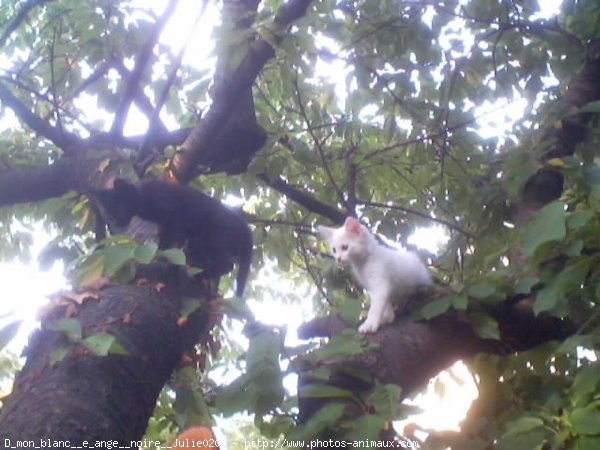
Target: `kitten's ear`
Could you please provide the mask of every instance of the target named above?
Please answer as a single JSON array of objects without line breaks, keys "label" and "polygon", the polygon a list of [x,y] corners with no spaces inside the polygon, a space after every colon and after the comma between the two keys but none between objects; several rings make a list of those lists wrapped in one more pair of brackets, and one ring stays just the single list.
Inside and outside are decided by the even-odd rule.
[{"label": "kitten's ear", "polygon": [[348,217],[345,222],[344,225],[346,231],[352,234],[353,234],[357,235],[361,233],[362,226],[359,221],[351,217]]},{"label": "kitten's ear", "polygon": [[328,227],[324,226],[318,226],[317,229],[317,233],[327,240],[331,239],[335,230],[335,228]]}]

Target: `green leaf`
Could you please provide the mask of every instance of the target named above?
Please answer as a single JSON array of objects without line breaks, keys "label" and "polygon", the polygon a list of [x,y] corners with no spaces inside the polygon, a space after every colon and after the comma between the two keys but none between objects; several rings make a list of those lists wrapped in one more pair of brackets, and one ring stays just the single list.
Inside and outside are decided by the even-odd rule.
[{"label": "green leaf", "polygon": [[250,338],[249,346],[246,355],[246,373],[228,386],[221,395],[221,404],[231,410],[237,408],[248,409],[259,414],[265,414],[280,405],[284,395],[284,389],[282,384],[283,376],[279,363],[279,359],[281,351],[281,336],[276,332],[269,330],[262,330],[254,333]]},{"label": "green leaf", "polygon": [[545,426],[543,420],[537,417],[527,416],[518,419],[508,424],[506,432],[508,434],[514,434],[528,432],[536,428]]},{"label": "green leaf", "polygon": [[86,338],[82,342],[82,344],[95,354],[99,356],[106,356],[110,354],[119,355],[128,355],[129,353],[119,342],[116,337],[107,333],[97,333]]},{"label": "green leaf", "polygon": [[538,293],[534,306],[535,315],[546,311],[550,311],[560,306],[565,305],[568,299],[568,295],[574,290],[578,289],[581,284],[585,279],[594,261],[594,257],[584,256],[571,259],[564,269],[555,277]]},{"label": "green leaf", "polygon": [[9,323],[0,329],[0,350],[2,349],[15,337],[22,322],[21,320],[17,320]]},{"label": "green leaf", "polygon": [[174,248],[161,251],[160,255],[165,258],[171,263],[175,265],[179,265],[182,266],[186,264],[186,257],[184,252],[181,249]]},{"label": "green leaf", "polygon": [[318,361],[323,361],[336,358],[350,357],[362,354],[373,348],[368,342],[364,335],[353,329],[344,329],[339,335],[335,336],[326,344],[315,350],[314,355]]},{"label": "green leaf", "polygon": [[54,366],[56,364],[60,362],[67,356],[69,351],[68,349],[63,347],[59,347],[51,352],[49,359],[49,362],[50,366]]},{"label": "green leaf", "polygon": [[156,255],[158,249],[158,245],[154,242],[149,242],[149,243],[136,247],[133,256],[136,261],[141,264],[150,264],[153,260]]},{"label": "green leaf", "polygon": [[496,291],[495,286],[488,284],[479,284],[468,287],[466,291],[468,295],[477,299],[484,299],[493,295]]},{"label": "green leaf", "polygon": [[76,269],[74,276],[76,286],[86,286],[94,284],[97,281],[102,278],[104,271],[104,254],[92,254],[90,257],[85,259],[81,266]]},{"label": "green leaf", "polygon": [[568,257],[573,257],[580,256],[583,249],[585,245],[583,241],[584,240],[576,240],[564,248],[563,253]]},{"label": "green leaf", "polygon": [[561,241],[566,235],[566,226],[565,222],[566,218],[565,204],[561,202],[551,202],[535,214],[524,227],[523,234],[523,248],[525,255],[532,256],[537,248],[543,243],[551,241]]},{"label": "green leaf", "polygon": [[567,218],[567,226],[570,231],[575,231],[579,229],[584,227],[594,216],[593,212],[589,210],[582,211],[576,211],[569,214]]},{"label": "green leaf", "polygon": [[600,447],[600,436],[582,436],[577,438],[572,447],[570,447],[574,450],[598,450]]},{"label": "green leaf", "polygon": [[299,397],[306,398],[354,398],[354,393],[350,391],[333,386],[322,384],[308,384],[300,388],[298,393]]},{"label": "green leaf", "polygon": [[332,402],[334,403],[329,403],[312,415],[308,422],[300,426],[294,430],[287,436],[287,440],[292,441],[309,441],[313,438],[318,435],[329,427],[334,425],[343,415],[345,408],[344,404]]},{"label": "green leaf", "polygon": [[422,317],[427,320],[440,315],[447,311],[451,305],[451,297],[443,297],[445,298],[438,299],[425,305],[421,310]]},{"label": "green leaf", "polygon": [[376,388],[368,400],[368,403],[372,405],[376,412],[381,416],[389,420],[392,420],[396,418],[399,411],[402,389],[398,386],[394,384],[378,384]]},{"label": "green leaf", "polygon": [[65,319],[60,319],[54,322],[50,325],[50,329],[56,331],[64,333],[67,337],[70,342],[76,343],[81,341],[82,335],[82,329],[81,324],[79,320],[74,318],[63,318]]},{"label": "green leaf", "polygon": [[201,299],[189,297],[183,299],[181,308],[180,309],[180,316],[188,317],[198,310],[199,310],[203,303]]},{"label": "green leaf", "polygon": [[538,283],[539,283],[539,279],[535,276],[526,276],[523,278],[519,279],[519,281],[515,284],[514,291],[517,294],[527,294],[531,293],[531,289]]},{"label": "green leaf", "polygon": [[578,109],[579,113],[600,113],[600,100],[596,100],[588,103],[580,108]]},{"label": "green leaf", "polygon": [[108,277],[112,277],[127,264],[133,259],[134,248],[116,245],[105,248],[102,251],[105,257],[104,264],[104,275]]},{"label": "green leaf", "polygon": [[354,326],[356,328],[359,322],[360,315],[362,311],[362,307],[361,302],[357,301],[353,299],[348,299],[348,301],[343,301],[338,311],[343,320],[350,326]]},{"label": "green leaf", "polygon": [[534,306],[534,310],[535,314],[554,309],[559,302],[564,299],[562,291],[557,284],[549,284],[542,289],[538,294],[536,298]]},{"label": "green leaf", "polygon": [[377,441],[381,442],[382,434],[386,426],[386,421],[384,418],[377,415],[365,415],[349,423],[350,431],[343,436],[345,440],[352,442]]},{"label": "green leaf", "polygon": [[507,436],[502,436],[494,447],[494,450],[541,450],[543,447],[548,433],[543,430],[536,429],[527,433],[514,434],[510,434]]},{"label": "green leaf", "polygon": [[600,410],[597,405],[589,405],[585,407],[573,409],[570,414],[570,419],[575,431],[582,434],[591,435],[600,434]]},{"label": "green leaf", "polygon": [[588,366],[582,367],[577,373],[571,387],[572,394],[576,401],[581,399],[588,395],[597,391],[597,387],[600,380],[600,363],[596,362]]},{"label": "green leaf", "polygon": [[197,375],[195,367],[185,366],[176,372],[173,384],[178,386],[175,393],[176,398],[173,404],[173,409],[176,413],[178,417],[178,422],[182,428],[198,425],[211,426],[211,418],[209,408],[203,395],[201,390],[197,389],[196,383],[197,381]]},{"label": "green leaf", "polygon": [[253,394],[247,387],[251,382],[250,378],[245,374],[243,374],[231,383],[220,390],[216,398],[215,403],[217,410],[221,413],[227,416],[241,411],[252,410],[253,406]]},{"label": "green leaf", "polygon": [[500,340],[500,333],[497,321],[490,316],[486,314],[477,312],[473,312],[468,314],[469,321],[472,325],[475,332],[481,337],[486,339]]},{"label": "green leaf", "polygon": [[454,295],[450,297],[451,299],[451,303],[452,307],[458,310],[463,310],[467,309],[469,301],[468,297],[465,295]]}]

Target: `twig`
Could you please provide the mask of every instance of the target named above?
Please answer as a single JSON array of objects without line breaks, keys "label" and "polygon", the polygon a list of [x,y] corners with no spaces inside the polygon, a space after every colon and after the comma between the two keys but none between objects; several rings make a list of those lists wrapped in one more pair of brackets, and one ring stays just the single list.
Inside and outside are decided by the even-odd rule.
[{"label": "twig", "polygon": [[152,55],[152,52],[165,26],[175,9],[178,0],[170,0],[163,14],[157,21],[146,43],[141,50],[136,60],[136,62],[129,78],[124,88],[121,102],[117,109],[111,129],[111,133],[118,135],[122,134],[125,122],[130,107],[139,88],[139,83]]},{"label": "twig", "polygon": [[31,10],[38,6],[40,6],[54,0],[28,0],[19,11],[17,15],[13,20],[7,27],[0,37],[0,47],[3,47],[10,36],[21,24],[24,21]]},{"label": "twig", "polygon": [[296,95],[301,116],[306,124],[308,129],[309,134],[315,145],[319,154],[325,173],[337,195],[338,201],[348,208],[341,189],[339,188],[331,171],[322,146],[323,142],[319,141],[311,126],[311,124],[305,109],[303,100],[301,96],[300,87],[298,81],[298,72],[296,72],[295,86],[296,88]]},{"label": "twig", "polygon": [[265,227],[274,226],[287,226],[291,227],[300,232],[304,234],[308,234],[313,235],[315,234],[311,228],[307,227],[303,224],[295,222],[282,220],[270,219],[262,219],[254,217],[248,217],[247,221],[252,224]]},{"label": "twig", "polygon": [[443,225],[453,230],[461,233],[469,237],[473,238],[474,236],[472,233],[466,230],[455,224],[445,220],[434,217],[426,213],[424,213],[408,208],[396,205],[393,205],[375,202],[370,202],[359,200],[359,204],[370,207],[383,208],[397,210],[429,220]]},{"label": "twig", "polygon": [[315,286],[319,292],[322,298],[324,298],[330,306],[333,304],[323,286],[323,278],[318,276],[318,272],[315,273],[310,264],[308,256],[307,257],[308,251],[301,236],[297,236],[298,250],[301,256],[304,263],[304,267],[306,271],[312,279]]},{"label": "twig", "polygon": [[204,0],[201,9],[192,26],[185,41],[171,65],[171,70],[161,92],[158,97],[156,105],[150,115],[149,120],[148,131],[144,140],[141,146],[138,158],[138,170],[142,175],[154,159],[154,155],[151,151],[154,146],[150,143],[154,141],[155,128],[159,123],[164,127],[160,121],[160,112],[164,106],[168,97],[169,92],[176,78],[179,69],[196,27],[205,12],[209,0]]}]

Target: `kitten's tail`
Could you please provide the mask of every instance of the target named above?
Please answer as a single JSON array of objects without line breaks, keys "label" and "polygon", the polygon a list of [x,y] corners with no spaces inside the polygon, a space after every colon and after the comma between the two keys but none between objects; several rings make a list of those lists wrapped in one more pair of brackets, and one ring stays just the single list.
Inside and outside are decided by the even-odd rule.
[{"label": "kitten's tail", "polygon": [[253,240],[252,233],[249,227],[246,224],[246,234],[242,240],[240,247],[237,276],[236,281],[236,297],[242,297],[246,283],[250,273],[252,259],[253,245]]}]

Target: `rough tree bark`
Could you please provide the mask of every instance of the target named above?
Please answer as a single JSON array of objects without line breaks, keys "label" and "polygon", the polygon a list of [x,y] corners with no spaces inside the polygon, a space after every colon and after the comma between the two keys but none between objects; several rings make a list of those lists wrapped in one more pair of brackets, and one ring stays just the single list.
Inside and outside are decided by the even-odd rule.
[{"label": "rough tree bark", "polygon": [[[223,151],[221,146],[215,144],[219,137],[221,129],[238,116],[238,109],[242,110],[241,116],[248,119],[247,111],[248,101],[247,93],[267,62],[275,56],[275,50],[266,39],[260,38],[252,42],[245,57],[235,70],[230,71],[226,66],[219,75],[225,75],[224,78],[215,82],[213,98],[214,104],[190,134],[173,159],[171,169],[174,177],[182,182],[187,182],[194,176],[198,165],[206,165],[206,161],[215,161],[217,168],[225,163],[219,153]],[[273,36],[282,35],[293,22],[305,15],[311,0],[291,0],[281,8],[272,25]],[[255,152],[264,144],[266,136],[250,122],[240,127],[240,123],[234,124],[233,130],[242,130],[251,144],[251,152]],[[258,2],[248,0],[245,7],[236,8],[234,0],[230,9],[236,14],[240,9],[250,11],[253,3],[255,11]],[[239,164],[233,167],[234,172],[240,171]],[[235,135],[226,140],[235,140],[240,138]],[[247,161],[247,155],[242,155],[241,161]],[[240,99],[247,102],[240,105]],[[245,22],[241,26],[248,26]],[[280,42],[280,37],[275,42]]]},{"label": "rough tree bark", "polygon": [[[24,368],[17,376],[12,394],[6,399],[0,415],[0,442],[6,444],[8,438],[14,446],[18,441],[33,440],[39,447],[41,440],[69,441],[70,446],[80,446],[85,439],[89,442],[113,440],[124,446],[129,446],[131,441],[140,439],[153,412],[158,394],[169,378],[184,352],[191,351],[196,343],[207,338],[212,323],[208,303],[180,326],[178,322],[182,300],[187,297],[207,297],[207,292],[198,281],[187,276],[181,268],[157,263],[138,272],[137,282],[124,286],[108,286],[97,291],[87,290],[82,303],[71,301],[66,294],[45,314],[40,329],[33,334],[24,353],[27,358]],[[67,318],[76,318],[81,325],[83,339],[99,333],[107,333],[115,337],[129,354],[100,356],[93,353],[79,341],[70,340],[65,332],[56,330],[57,321]],[[67,352],[63,359],[55,360],[56,352],[62,349]]]}]

